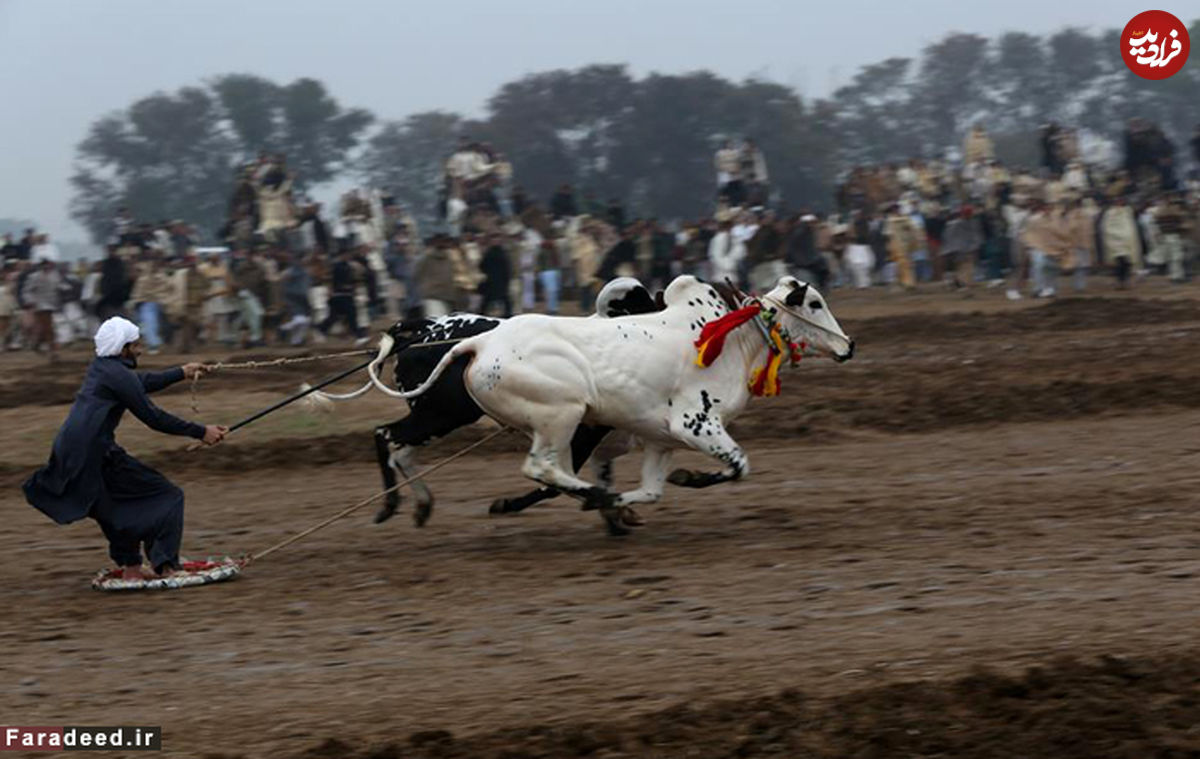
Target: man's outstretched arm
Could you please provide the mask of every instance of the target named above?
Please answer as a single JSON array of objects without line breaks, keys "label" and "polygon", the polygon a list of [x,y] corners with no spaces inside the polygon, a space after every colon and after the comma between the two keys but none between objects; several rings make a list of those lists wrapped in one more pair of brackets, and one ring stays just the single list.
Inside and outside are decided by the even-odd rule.
[{"label": "man's outstretched arm", "polygon": [[139,377],[129,372],[124,375],[116,377],[112,383],[112,389],[120,401],[141,421],[154,430],[168,434],[192,437],[213,444],[220,441],[225,433],[224,428],[213,425],[207,426],[181,419],[158,407],[150,400]]},{"label": "man's outstretched arm", "polygon": [[152,393],[165,388],[184,379],[192,379],[197,376],[201,376],[209,370],[209,366],[198,362],[194,362],[160,372],[142,372],[137,374],[142,386],[146,393]]}]

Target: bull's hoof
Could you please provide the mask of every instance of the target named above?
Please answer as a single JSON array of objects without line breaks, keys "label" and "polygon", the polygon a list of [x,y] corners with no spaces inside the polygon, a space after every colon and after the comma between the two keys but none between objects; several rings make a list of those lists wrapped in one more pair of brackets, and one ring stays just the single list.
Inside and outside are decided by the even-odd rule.
[{"label": "bull's hoof", "polygon": [[697,477],[696,473],[691,470],[681,468],[675,470],[668,476],[667,481],[672,484],[683,487],[696,487],[695,482]]},{"label": "bull's hoof", "polygon": [[431,500],[424,503],[418,502],[415,507],[413,515],[413,519],[415,526],[420,527],[424,526],[428,521],[432,514],[434,504]]},{"label": "bull's hoof", "polygon": [[619,518],[622,524],[629,527],[638,527],[646,525],[644,520],[632,507],[619,507]]},{"label": "bull's hoof", "polygon": [[378,509],[373,519],[375,524],[379,524],[391,518],[396,512],[400,503],[398,501],[394,503],[386,503]]},{"label": "bull's hoof", "polygon": [[489,515],[509,514],[508,503],[508,499],[498,498],[492,502],[488,510]]},{"label": "bull's hoof", "polygon": [[616,495],[598,487],[591,487],[585,494],[581,509],[585,511],[589,510],[606,509],[613,507]]},{"label": "bull's hoof", "polygon": [[672,484],[683,487],[696,488],[705,488],[728,480],[729,478],[720,473],[706,472],[700,472],[684,469],[677,469],[670,474],[667,479]]},{"label": "bull's hoof", "polygon": [[616,507],[609,507],[600,509],[601,515],[604,519],[608,534],[615,537],[621,537],[630,535],[632,530],[623,523],[622,514],[624,510]]}]

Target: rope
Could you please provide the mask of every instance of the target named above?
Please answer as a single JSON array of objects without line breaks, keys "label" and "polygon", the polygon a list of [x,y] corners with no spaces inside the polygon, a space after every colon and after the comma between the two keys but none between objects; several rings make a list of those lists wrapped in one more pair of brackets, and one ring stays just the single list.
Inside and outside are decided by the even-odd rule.
[{"label": "rope", "polygon": [[261,361],[254,360],[239,362],[219,362],[207,365],[210,372],[219,370],[238,369],[256,369],[295,363],[301,363],[345,357],[369,355],[374,354],[375,350],[358,350],[332,354],[323,354],[315,356],[291,357],[284,357],[276,359]]},{"label": "rope", "polygon": [[[373,350],[361,350],[330,354],[321,354],[316,356],[286,357],[264,361],[218,362],[206,365],[208,372],[214,372],[218,370],[267,368],[282,365],[373,354]],[[190,385],[190,397],[191,411],[194,416],[199,414],[198,403],[198,386],[201,378],[199,373],[192,377]]]},{"label": "rope", "polygon": [[398,489],[439,469],[503,433],[510,431],[509,427],[501,427],[472,444],[452,455],[425,469],[421,472],[393,486],[371,496],[304,530],[257,553],[247,557],[239,564],[244,567],[274,552],[292,544],[345,517],[361,508]]},{"label": "rope", "polygon": [[[297,363],[301,363],[355,356],[373,355],[375,350],[359,350],[332,354],[321,354],[316,356],[288,357],[262,361],[251,360],[240,362],[218,362],[206,365],[209,373],[219,370],[256,369]],[[193,415],[199,415],[197,392],[200,376],[196,375],[191,379],[190,390],[190,402]],[[462,342],[463,338],[457,339],[434,341],[409,345],[405,349],[428,347],[455,344]]]},{"label": "rope", "polygon": [[800,321],[817,330],[839,339],[846,339],[846,336],[838,333],[831,329],[815,322],[794,310],[788,307],[777,299],[769,296],[763,296],[762,300],[771,302],[776,307]]}]

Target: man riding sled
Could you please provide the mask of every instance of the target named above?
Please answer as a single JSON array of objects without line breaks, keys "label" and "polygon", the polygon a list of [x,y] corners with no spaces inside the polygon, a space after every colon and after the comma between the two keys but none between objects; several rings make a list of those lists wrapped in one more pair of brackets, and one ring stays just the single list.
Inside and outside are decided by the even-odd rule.
[{"label": "man riding sled", "polygon": [[[89,516],[98,522],[109,543],[109,553],[125,579],[147,579],[180,569],[179,550],[182,537],[184,496],[182,490],[157,471],[135,459],[116,443],[114,432],[127,408],[147,426],[162,433],[193,437],[211,446],[223,440],[228,428],[185,421],[157,407],[147,396],[181,380],[198,377],[209,369],[201,363],[191,363],[161,372],[134,372],[143,349],[138,327],[122,317],[111,317],[100,326],[95,336],[96,358],[90,365],[68,416],[56,437],[48,464],[33,474],[22,486],[28,502],[59,524],[67,524]],[[142,546],[152,570],[143,569]]]}]

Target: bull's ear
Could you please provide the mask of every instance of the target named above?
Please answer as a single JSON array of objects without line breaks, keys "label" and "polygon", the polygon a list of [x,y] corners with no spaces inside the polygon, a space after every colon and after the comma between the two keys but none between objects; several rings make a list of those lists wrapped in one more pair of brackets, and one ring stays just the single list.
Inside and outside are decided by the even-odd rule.
[{"label": "bull's ear", "polygon": [[809,285],[807,283],[801,284],[792,281],[792,290],[785,300],[786,305],[797,308],[803,306]]}]

